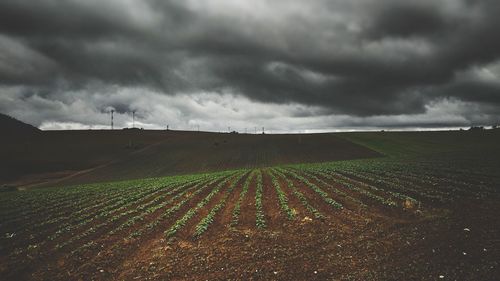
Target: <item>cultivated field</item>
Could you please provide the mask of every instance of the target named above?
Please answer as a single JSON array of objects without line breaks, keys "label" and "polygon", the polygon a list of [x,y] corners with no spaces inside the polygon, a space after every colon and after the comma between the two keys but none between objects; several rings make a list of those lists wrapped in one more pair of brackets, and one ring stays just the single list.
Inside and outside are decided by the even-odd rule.
[{"label": "cultivated field", "polygon": [[289,163],[320,162],[361,158],[380,157],[379,153],[331,134],[287,135],[265,135],[172,131],[153,131],[131,130],[97,131],[45,131],[28,138],[0,138],[0,154],[4,160],[0,162],[0,183],[23,188],[29,188],[33,186],[65,186],[77,184],[145,178],[202,172],[221,171],[230,169],[262,167]]},{"label": "cultivated field", "polygon": [[[256,160],[253,167],[230,169],[241,164],[228,165],[221,171],[68,186],[2,193],[0,199],[0,276],[6,280],[215,280],[220,279],[267,280],[496,280],[500,275],[500,221],[497,216],[500,211],[500,185],[499,132],[380,133],[341,134],[324,140],[337,144],[348,143],[350,148],[361,147],[353,156],[369,151],[364,159],[302,164],[267,165]],[[206,158],[202,155],[191,160],[201,164]],[[290,162],[298,162],[298,158],[290,155]],[[280,147],[268,139],[270,147]],[[305,162],[313,162],[304,155]]]}]

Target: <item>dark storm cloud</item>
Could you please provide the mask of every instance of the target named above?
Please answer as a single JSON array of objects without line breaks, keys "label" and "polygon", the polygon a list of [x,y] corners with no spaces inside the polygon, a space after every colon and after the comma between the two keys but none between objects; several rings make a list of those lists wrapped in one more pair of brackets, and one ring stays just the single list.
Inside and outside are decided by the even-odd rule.
[{"label": "dark storm cloud", "polygon": [[[42,0],[36,1],[0,0],[0,86],[19,87],[43,98],[67,103],[68,97],[60,93],[75,92],[78,98],[93,102],[87,97],[108,87],[138,87],[169,95],[210,91],[242,95],[256,101],[280,104],[296,103],[322,107],[321,113],[362,116],[418,114],[426,112],[428,103],[436,100],[453,98],[458,100],[499,106],[500,92],[499,82],[492,79],[486,81],[480,77],[465,77],[458,75],[473,68],[495,66],[500,59],[500,39],[496,30],[500,23],[500,2],[493,0],[396,1],[392,0],[324,1],[260,1],[250,4],[246,1],[152,1]],[[111,106],[121,112],[133,110],[124,100],[110,100],[108,104],[95,106],[104,112]],[[493,76],[500,77],[500,68],[492,67]]]},{"label": "dark storm cloud", "polygon": [[368,28],[368,34],[374,38],[378,38],[388,36],[400,37],[423,36],[436,35],[441,34],[452,26],[450,25],[459,23],[447,18],[436,5],[428,5],[428,3],[416,1],[402,1],[398,2],[394,1],[392,5],[383,5],[375,11],[373,21]]}]

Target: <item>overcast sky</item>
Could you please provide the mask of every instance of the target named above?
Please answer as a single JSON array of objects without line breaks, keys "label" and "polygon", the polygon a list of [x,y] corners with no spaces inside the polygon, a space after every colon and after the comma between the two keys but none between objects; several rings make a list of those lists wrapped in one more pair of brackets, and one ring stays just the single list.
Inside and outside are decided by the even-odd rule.
[{"label": "overcast sky", "polygon": [[295,1],[273,0],[171,0],[0,0],[0,111],[44,129],[109,128],[109,110],[116,110],[115,127],[131,126],[131,112],[136,110],[138,127],[154,128],[193,129],[220,131],[232,129],[251,132],[263,126],[274,132],[309,132],[338,130],[444,128],[500,123],[500,0],[299,0]]}]

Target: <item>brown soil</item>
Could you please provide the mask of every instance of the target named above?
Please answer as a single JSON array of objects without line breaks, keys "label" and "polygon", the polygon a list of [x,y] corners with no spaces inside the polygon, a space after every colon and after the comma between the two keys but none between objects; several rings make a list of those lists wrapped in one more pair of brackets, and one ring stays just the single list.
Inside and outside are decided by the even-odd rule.
[{"label": "brown soil", "polygon": [[[388,209],[375,202],[366,201],[367,208],[345,208],[339,211],[327,204],[314,192],[298,180],[293,180],[294,185],[305,195],[309,203],[327,216],[324,220],[318,220],[308,212],[290,191],[282,178],[278,176],[282,190],[288,195],[290,207],[298,210],[297,217],[290,222],[281,211],[276,194],[267,170],[263,168],[264,204],[267,228],[260,230],[255,227],[255,180],[252,180],[241,209],[240,222],[237,227],[229,227],[233,209],[247,175],[238,182],[226,205],[218,214],[207,232],[197,239],[193,238],[194,227],[222,197],[229,183],[177,233],[173,239],[166,239],[164,232],[211,191],[210,187],[192,198],[174,215],[163,221],[151,231],[133,239],[127,239],[128,235],[159,217],[169,206],[150,214],[129,228],[110,236],[105,232],[121,224],[122,219],[70,247],[59,250],[53,249],[54,244],[59,241],[50,242],[41,249],[29,251],[23,254],[10,253],[0,256],[0,272],[5,280],[214,280],[232,279],[249,280],[387,280],[439,279],[440,274],[458,280],[493,280],[498,274],[500,224],[496,217],[500,209],[497,203],[498,194],[484,199],[464,198],[445,205],[427,205],[418,210]],[[76,255],[72,255],[69,251],[90,241],[96,243]],[[332,198],[336,199],[335,193],[323,188]],[[356,193],[350,193],[355,199]]]},{"label": "brown soil", "polygon": [[[358,193],[341,187],[326,177],[318,177],[327,183],[320,183],[303,172],[297,172],[320,187],[332,198],[344,204],[345,208],[341,210],[333,208],[303,182],[289,176],[295,187],[303,193],[309,204],[325,215],[325,219],[316,219],[291,192],[283,178],[278,177],[282,189],[289,199],[289,207],[297,210],[297,217],[290,222],[283,214],[267,168],[263,168],[263,201],[267,227],[259,230],[255,224],[255,201],[256,179],[252,180],[242,205],[239,224],[235,227],[228,226],[246,176],[241,179],[207,231],[197,239],[193,238],[194,226],[203,218],[222,196],[228,184],[205,206],[197,212],[172,239],[166,239],[164,232],[205,197],[215,187],[217,181],[188,200],[177,212],[159,222],[157,226],[130,240],[129,235],[155,221],[171,206],[181,199],[148,215],[125,230],[109,236],[109,232],[127,219],[121,219],[66,248],[56,249],[55,244],[91,229],[103,220],[81,226],[53,241],[43,241],[45,236],[64,226],[64,222],[77,223],[70,216],[92,202],[80,206],[58,196],[57,190],[66,192],[68,188],[49,189],[20,192],[5,192],[5,197],[0,197],[0,203],[8,203],[14,210],[0,206],[0,280],[248,280],[500,280],[500,274],[500,203],[498,156],[495,161],[482,158],[475,163],[485,163],[478,168],[470,167],[452,160],[440,167],[432,162],[420,163],[429,173],[406,171],[405,185],[424,191],[430,189],[449,196],[447,201],[425,200],[418,206],[387,207]],[[154,159],[150,167],[144,159],[130,166],[147,165],[141,173],[154,166],[152,174],[170,171],[167,162],[175,159],[175,169],[222,167],[226,168],[246,163],[251,166],[274,161],[293,161],[294,156],[286,151],[286,145],[268,154],[263,153],[271,147],[257,148],[247,146],[233,157],[206,154],[207,162],[200,163],[182,158],[202,150],[185,151],[165,162],[159,160],[167,155],[159,153],[156,157],[148,153],[167,143],[162,141],[140,152],[122,157],[144,157],[143,152]],[[365,203],[367,208],[359,208],[326,186],[338,188],[354,198]],[[58,224],[47,224],[40,228],[32,227],[33,223],[44,222],[44,216],[64,218]],[[392,190],[388,185],[345,174],[350,178],[373,185],[383,190]],[[312,148],[298,153],[302,159],[321,159]],[[393,160],[401,167],[405,166],[393,159],[381,160],[383,171]],[[114,198],[115,194],[103,192],[96,197]],[[391,176],[372,172],[374,176],[389,180]],[[386,191],[374,192],[385,198],[392,197]],[[85,249],[74,255],[71,250],[86,245]],[[142,202],[137,201],[126,209],[133,210]],[[101,208],[91,208],[85,216],[97,212]],[[105,167],[113,172],[112,163]],[[255,155],[247,157],[252,151],[259,151]],[[430,179],[424,183],[417,178]],[[278,138],[271,143],[281,143]],[[313,156],[304,156],[305,151]]]},{"label": "brown soil", "polygon": [[198,132],[133,130],[97,131],[45,131],[23,140],[0,139],[0,152],[2,159],[0,166],[0,185],[14,186],[19,189],[48,186],[62,186],[85,183],[163,176],[196,172],[217,171],[238,168],[266,167],[279,164],[317,162],[376,157],[381,155],[369,149],[330,134],[292,135],[269,135],[233,134]]}]

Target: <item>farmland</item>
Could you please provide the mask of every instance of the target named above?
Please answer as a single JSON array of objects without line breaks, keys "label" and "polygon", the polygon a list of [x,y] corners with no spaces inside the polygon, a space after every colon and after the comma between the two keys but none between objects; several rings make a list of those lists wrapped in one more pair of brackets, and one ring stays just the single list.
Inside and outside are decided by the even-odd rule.
[{"label": "farmland", "polygon": [[[118,162],[85,177],[96,179],[96,182],[1,193],[0,201],[0,275],[7,280],[113,280],[117,279],[134,280],[232,279],[287,280],[384,280],[413,279],[490,280],[499,276],[500,246],[499,196],[500,172],[499,148],[500,134],[496,132],[431,132],[427,133],[347,133],[337,135],[344,142],[361,147],[356,157],[341,157],[335,161],[320,161],[326,159],[289,156],[288,160],[275,160],[267,155],[267,160],[248,165],[249,161],[220,166],[218,170],[191,172],[192,166],[185,172],[177,175],[106,181],[107,177],[101,176],[124,167],[125,161]],[[190,161],[204,162],[203,155]],[[152,170],[155,161],[143,165]],[[151,154],[136,154],[142,159]],[[284,141],[275,136],[274,142]]]},{"label": "farmland", "polygon": [[25,138],[18,139],[0,138],[0,153],[3,159],[0,163],[0,184],[6,184],[17,187],[28,188],[32,186],[64,186],[87,183],[136,179],[194,173],[218,171],[230,169],[263,167],[283,164],[320,162],[361,158],[380,157],[379,153],[330,134],[276,135],[233,134],[224,133],[153,130],[117,130],[111,131],[83,130],[81,131],[44,131],[39,134]]}]

